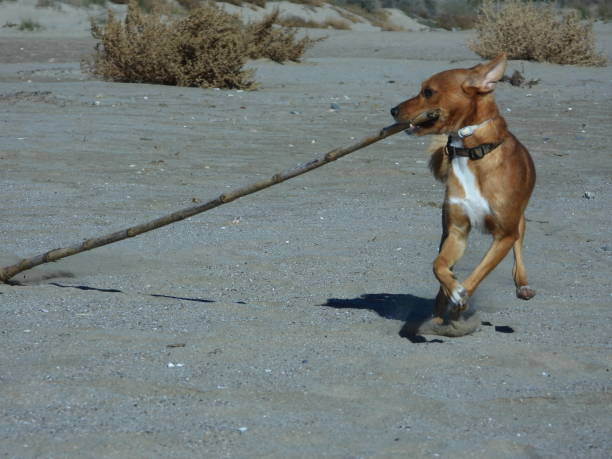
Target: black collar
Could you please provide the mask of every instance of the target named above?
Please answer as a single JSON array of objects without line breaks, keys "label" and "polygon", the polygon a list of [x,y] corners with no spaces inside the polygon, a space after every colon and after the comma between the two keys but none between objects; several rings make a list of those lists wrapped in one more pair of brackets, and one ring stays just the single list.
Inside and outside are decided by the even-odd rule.
[{"label": "black collar", "polygon": [[445,148],[445,152],[451,160],[456,156],[467,157],[473,160],[481,159],[487,154],[499,146],[503,143],[503,141],[498,143],[488,143],[482,144],[472,148],[463,148],[455,147],[451,145],[451,136],[449,136],[447,144]]}]

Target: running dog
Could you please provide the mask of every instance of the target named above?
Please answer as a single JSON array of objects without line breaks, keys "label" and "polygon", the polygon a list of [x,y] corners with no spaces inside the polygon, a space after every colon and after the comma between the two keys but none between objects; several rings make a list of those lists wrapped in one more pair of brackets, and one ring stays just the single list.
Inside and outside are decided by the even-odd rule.
[{"label": "running dog", "polygon": [[[429,163],[434,177],[446,184],[446,190],[442,213],[442,234],[439,253],[433,264],[433,271],[440,285],[434,308],[434,321],[443,322],[449,308],[451,313],[457,315],[467,307],[468,300],[480,283],[500,262],[512,247],[514,252],[513,277],[518,298],[530,300],[536,293],[528,284],[522,253],[525,225],[524,213],[535,184],[536,176],[533,160],[527,150],[508,129],[505,119],[501,116],[493,95],[496,84],[503,77],[507,62],[506,55],[502,54],[493,60],[467,69],[452,69],[434,75],[423,82],[419,94],[391,109],[391,114],[397,123],[407,123],[415,119],[428,119],[419,125],[410,124],[408,133],[416,135],[443,134],[446,143],[435,148]],[[463,282],[459,282],[453,272],[453,267],[463,255],[471,228],[477,228],[492,235],[492,244],[479,264]]]}]

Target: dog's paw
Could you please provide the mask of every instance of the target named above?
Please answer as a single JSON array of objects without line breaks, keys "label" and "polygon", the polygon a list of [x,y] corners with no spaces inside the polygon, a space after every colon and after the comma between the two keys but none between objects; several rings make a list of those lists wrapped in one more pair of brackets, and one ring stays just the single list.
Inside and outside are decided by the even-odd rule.
[{"label": "dog's paw", "polygon": [[468,293],[462,285],[458,284],[453,290],[449,298],[449,305],[452,311],[462,311],[466,310],[468,306],[467,301],[469,297]]},{"label": "dog's paw", "polygon": [[528,300],[532,298],[536,295],[536,290],[527,285],[517,287],[516,291],[516,295],[519,299]]}]

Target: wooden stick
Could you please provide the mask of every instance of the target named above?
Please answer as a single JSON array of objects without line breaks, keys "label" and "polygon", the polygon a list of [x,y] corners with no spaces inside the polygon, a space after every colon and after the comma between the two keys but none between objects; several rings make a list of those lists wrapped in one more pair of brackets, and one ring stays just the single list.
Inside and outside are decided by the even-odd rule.
[{"label": "wooden stick", "polygon": [[183,209],[151,221],[99,237],[88,239],[81,243],[65,248],[58,248],[30,258],[24,258],[17,263],[0,269],[0,282],[6,283],[17,274],[24,271],[45,263],[53,262],[66,257],[136,236],[207,211],[214,208],[308,172],[388,137],[411,127],[431,120],[437,117],[438,113],[430,112],[424,112],[410,122],[394,124],[383,129],[378,134],[367,137],[356,143],[347,147],[331,150],[323,156],[295,168],[280,172],[267,179],[253,183],[223,194],[203,204]]}]

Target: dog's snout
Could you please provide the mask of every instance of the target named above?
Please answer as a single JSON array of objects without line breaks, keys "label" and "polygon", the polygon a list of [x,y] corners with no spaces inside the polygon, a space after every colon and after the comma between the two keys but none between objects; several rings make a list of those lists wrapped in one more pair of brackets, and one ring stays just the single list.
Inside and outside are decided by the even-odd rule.
[{"label": "dog's snout", "polygon": [[395,118],[399,113],[399,106],[395,106],[390,110],[391,116]]}]

